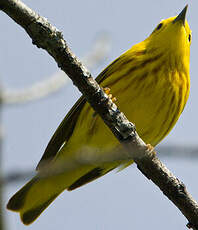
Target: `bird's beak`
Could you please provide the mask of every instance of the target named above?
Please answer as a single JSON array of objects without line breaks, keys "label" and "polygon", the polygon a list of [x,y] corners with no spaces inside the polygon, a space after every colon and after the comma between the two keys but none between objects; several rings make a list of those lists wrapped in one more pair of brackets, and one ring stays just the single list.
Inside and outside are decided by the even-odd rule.
[{"label": "bird's beak", "polygon": [[184,24],[182,25],[185,25],[185,19],[188,6],[187,4],[185,7],[178,16],[174,19],[173,23],[180,21]]}]

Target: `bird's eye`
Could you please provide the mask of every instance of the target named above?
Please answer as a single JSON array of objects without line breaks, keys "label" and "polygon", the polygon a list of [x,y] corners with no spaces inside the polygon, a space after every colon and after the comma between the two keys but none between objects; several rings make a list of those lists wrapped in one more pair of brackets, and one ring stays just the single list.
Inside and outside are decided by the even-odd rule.
[{"label": "bird's eye", "polygon": [[189,34],[188,39],[190,43],[191,41],[191,34]]},{"label": "bird's eye", "polygon": [[156,29],[158,30],[162,27],[163,23],[160,23],[157,27]]}]

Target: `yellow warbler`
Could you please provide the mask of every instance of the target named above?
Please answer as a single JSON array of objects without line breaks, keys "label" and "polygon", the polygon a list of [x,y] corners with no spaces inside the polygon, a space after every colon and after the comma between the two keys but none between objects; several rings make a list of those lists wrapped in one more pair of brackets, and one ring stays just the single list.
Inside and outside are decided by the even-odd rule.
[{"label": "yellow warbler", "polygon": [[[191,37],[191,32],[188,24],[185,18],[187,5],[178,16],[169,18],[161,21],[147,39],[135,45],[110,64],[97,78],[98,83],[103,87],[109,87],[112,93],[117,99],[117,104],[121,111],[125,113],[128,119],[135,123],[137,131],[140,136],[145,142],[155,146],[168,134],[175,124],[183,110],[188,98],[190,85],[189,66],[189,61]],[[25,224],[30,224],[36,219],[63,190],[73,190],[99,177],[116,168],[124,168],[131,164],[132,160],[120,160],[116,159],[116,154],[121,152],[124,155],[124,150],[120,144],[105,125],[99,116],[93,110],[82,96],[72,108],[60,125],[51,139],[37,168],[38,172],[36,176],[15,194],[9,201],[7,207],[9,209],[20,213],[21,220]]]}]

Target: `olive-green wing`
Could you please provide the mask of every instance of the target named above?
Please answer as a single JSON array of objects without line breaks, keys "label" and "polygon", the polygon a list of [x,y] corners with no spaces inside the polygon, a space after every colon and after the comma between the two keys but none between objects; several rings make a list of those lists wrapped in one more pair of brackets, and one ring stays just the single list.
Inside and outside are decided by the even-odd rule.
[{"label": "olive-green wing", "polygon": [[84,96],[81,96],[78,101],[77,101],[63,120],[55,132],[47,146],[43,155],[36,168],[38,170],[44,165],[46,164],[54,158],[62,145],[63,145],[64,142],[69,140],[70,136],[71,136],[75,126],[76,122],[81,111],[83,107],[86,102],[85,98],[82,97]]},{"label": "olive-green wing", "polygon": [[[68,141],[72,134],[76,124],[78,117],[86,102],[86,99],[82,96],[81,96],[78,101],[77,101],[63,120],[55,132],[47,146],[45,151],[41,159],[38,164],[36,169],[39,170],[42,166],[46,164],[54,158],[62,145],[63,145],[64,142]],[[105,69],[100,73],[96,80],[99,84],[111,74],[112,65],[116,63],[119,58],[113,62]]]}]

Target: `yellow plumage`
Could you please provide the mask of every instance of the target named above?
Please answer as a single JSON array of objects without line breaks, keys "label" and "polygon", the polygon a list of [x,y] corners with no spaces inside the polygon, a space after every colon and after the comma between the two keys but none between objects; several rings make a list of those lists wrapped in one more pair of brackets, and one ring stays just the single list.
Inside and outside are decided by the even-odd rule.
[{"label": "yellow plumage", "polygon": [[[147,39],[142,42],[135,45],[110,64],[97,78],[98,83],[103,87],[109,87],[112,93],[117,99],[116,103],[120,110],[124,112],[128,119],[135,123],[137,131],[141,138],[146,142],[154,146],[160,142],[170,131],[173,127],[178,119],[188,99],[190,85],[189,70],[189,64],[191,32],[185,17],[187,6],[177,17],[169,18],[161,22]],[[11,210],[19,212],[22,220],[24,224],[31,224],[51,202],[65,189],[72,190],[81,186],[97,178],[118,167],[124,168],[132,163],[132,161],[117,160],[117,154],[124,151],[109,129],[105,125],[99,116],[93,110],[83,97],[81,97],[67,115],[60,125],[49,143],[45,152],[37,168],[39,173],[11,198],[7,206]]]}]

